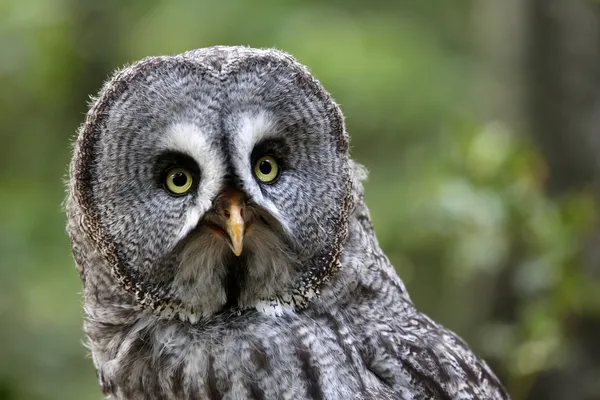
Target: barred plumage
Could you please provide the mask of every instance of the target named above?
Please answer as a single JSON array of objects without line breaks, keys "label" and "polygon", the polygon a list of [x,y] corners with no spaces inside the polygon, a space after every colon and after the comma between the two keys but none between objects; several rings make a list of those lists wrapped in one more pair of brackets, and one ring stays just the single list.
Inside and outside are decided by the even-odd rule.
[{"label": "barred plumage", "polygon": [[[348,138],[339,108],[306,68],[284,52],[238,47],[212,47],[169,57],[152,57],[126,67],[105,84],[79,132],[71,168],[67,203],[68,229],[84,289],[85,329],[103,393],[115,399],[425,399],[509,399],[490,368],[459,338],[415,309],[403,284],[379,246],[363,198],[363,169],[348,158]],[[184,193],[170,193],[164,179],[175,179]],[[278,175],[268,182],[256,170],[260,167],[269,174],[277,167]],[[270,165],[256,163],[268,155]]]}]

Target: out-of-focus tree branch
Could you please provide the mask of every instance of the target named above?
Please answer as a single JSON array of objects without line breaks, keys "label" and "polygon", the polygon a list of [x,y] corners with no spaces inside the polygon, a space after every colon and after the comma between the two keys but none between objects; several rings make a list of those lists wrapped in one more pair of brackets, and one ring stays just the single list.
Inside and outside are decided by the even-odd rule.
[{"label": "out-of-focus tree branch", "polygon": [[528,113],[532,136],[542,152],[549,166],[548,190],[554,194],[592,185],[597,186],[600,182],[600,16],[599,7],[586,0],[529,0],[529,45],[526,50],[526,77],[530,85],[528,89]]},{"label": "out-of-focus tree branch", "polygon": [[[549,195],[558,198],[585,190],[600,195],[600,6],[586,0],[510,0],[502,2],[484,1],[476,9],[475,19],[480,33],[478,47],[483,72],[478,97],[486,99],[485,93],[495,93],[490,102],[483,103],[483,119],[499,119],[505,121],[514,129],[528,133],[542,156],[547,169],[543,187]],[[600,394],[597,382],[600,372],[600,349],[593,333],[600,329],[598,316],[584,308],[564,310],[560,318],[560,328],[565,351],[561,362],[556,366],[549,366],[536,375],[521,377],[521,382],[513,385],[513,396],[520,398],[556,400],[579,399],[597,399]],[[518,267],[503,268],[497,287],[491,318],[506,323],[518,323],[518,310],[522,310],[530,299],[515,296],[515,282],[518,278]],[[600,230],[581,240],[585,241],[584,264],[581,270],[570,272],[581,275],[581,280],[596,279],[600,274]],[[515,371],[508,373],[514,377]]]}]

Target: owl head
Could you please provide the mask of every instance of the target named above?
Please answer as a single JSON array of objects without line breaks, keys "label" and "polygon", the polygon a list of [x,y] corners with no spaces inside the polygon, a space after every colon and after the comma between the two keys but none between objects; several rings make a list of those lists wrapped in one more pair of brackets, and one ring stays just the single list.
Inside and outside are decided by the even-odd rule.
[{"label": "owl head", "polygon": [[[273,50],[259,50],[241,47],[212,47],[178,55],[146,58],[119,71],[103,86],[79,131],[71,165],[67,204],[68,228],[82,278],[109,273],[119,291],[126,292],[140,306],[161,317],[195,321],[222,312],[252,308],[304,307],[338,268],[348,228],[348,218],[352,205],[352,175],[348,151],[348,140],[340,109],[309,71],[289,55]],[[84,242],[86,251],[76,251]]]}]

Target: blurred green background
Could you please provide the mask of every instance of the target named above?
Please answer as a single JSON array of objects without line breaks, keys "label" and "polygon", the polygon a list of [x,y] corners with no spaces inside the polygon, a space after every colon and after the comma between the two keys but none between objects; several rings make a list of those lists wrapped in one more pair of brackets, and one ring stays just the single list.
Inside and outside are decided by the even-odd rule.
[{"label": "blurred green background", "polygon": [[598,214],[600,134],[600,13],[597,2],[585,0],[399,0],[395,1],[189,0],[0,0],[0,399],[101,399],[91,362],[82,343],[80,283],[72,261],[61,205],[71,140],[85,113],[87,101],[114,68],[148,55],[169,54],[216,44],[242,44],[286,50],[310,67],[343,108],[352,140],[352,155],[370,170],[366,196],[382,244],[420,309],[461,335],[491,364],[515,399],[600,399],[600,228]]}]

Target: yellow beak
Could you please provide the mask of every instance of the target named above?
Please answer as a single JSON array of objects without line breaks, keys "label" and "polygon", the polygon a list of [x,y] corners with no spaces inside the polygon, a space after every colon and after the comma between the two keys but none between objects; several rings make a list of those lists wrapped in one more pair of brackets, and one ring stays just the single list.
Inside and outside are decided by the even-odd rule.
[{"label": "yellow beak", "polygon": [[245,205],[244,202],[244,195],[238,190],[225,192],[221,198],[222,214],[224,218],[224,229],[230,239],[230,247],[236,256],[240,256],[243,249],[243,239],[245,231],[244,212]]},{"label": "yellow beak", "polygon": [[[232,203],[226,216],[227,219],[225,224],[225,229],[231,240],[230,246],[235,255],[239,257],[242,252],[243,246],[243,240],[245,228],[245,225],[240,206]],[[229,217],[227,218],[227,214]]]}]

